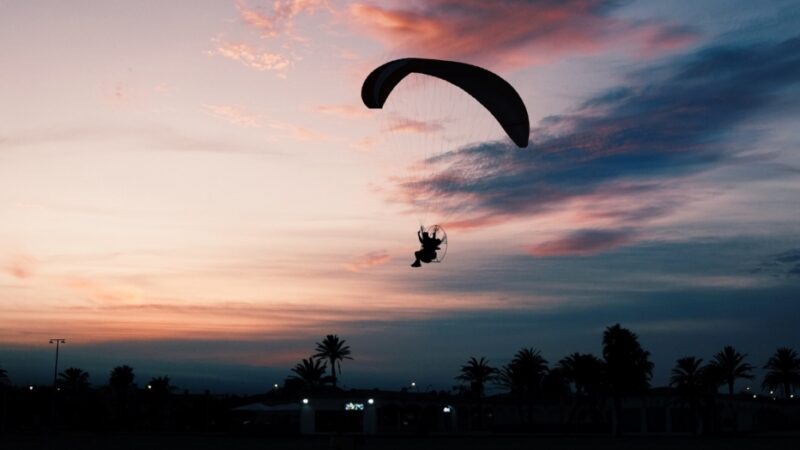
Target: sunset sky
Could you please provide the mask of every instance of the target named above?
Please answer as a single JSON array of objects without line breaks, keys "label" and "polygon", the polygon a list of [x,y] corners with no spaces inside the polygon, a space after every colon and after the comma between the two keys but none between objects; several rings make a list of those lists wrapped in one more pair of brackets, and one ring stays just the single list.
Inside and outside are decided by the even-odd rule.
[{"label": "sunset sky", "polygon": [[[48,338],[66,338],[59,366],[87,369],[94,385],[103,385],[114,365],[133,365],[140,385],[152,376],[167,375],[181,388],[257,393],[284,379],[326,334],[337,334],[350,344],[355,360],[344,362],[341,382],[348,387],[454,386],[459,367],[471,356],[484,356],[499,367],[522,347],[538,347],[552,365],[571,351],[600,353],[602,329],[617,322],[637,333],[656,364],[654,384],[665,385],[675,358],[691,355],[708,359],[725,345],[733,345],[760,368],[777,346],[800,347],[800,7],[796,1],[707,0],[703,1],[507,0],[343,1],[329,0],[42,1],[0,0],[0,363],[14,383],[49,383],[54,350]],[[393,95],[398,109],[368,110],[360,101],[361,82],[373,68],[391,59],[411,56],[450,59],[481,65],[507,78],[525,100],[531,120],[531,144],[517,149],[488,114],[442,82],[401,85]],[[444,224],[450,240],[445,262],[411,270],[419,222]],[[410,199],[436,198],[423,213]],[[438,120],[419,109],[449,107]]]}]

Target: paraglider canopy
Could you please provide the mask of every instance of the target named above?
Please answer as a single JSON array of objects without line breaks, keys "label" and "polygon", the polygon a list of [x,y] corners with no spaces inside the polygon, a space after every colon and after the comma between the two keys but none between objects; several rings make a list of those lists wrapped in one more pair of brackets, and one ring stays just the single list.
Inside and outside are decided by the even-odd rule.
[{"label": "paraglider canopy", "polygon": [[480,67],[460,62],[418,58],[405,58],[388,62],[373,70],[364,81],[361,92],[362,100],[368,108],[381,109],[394,88],[409,74],[416,73],[432,76],[448,82],[458,87],[471,96],[488,110],[502,127],[511,140],[519,147],[523,148],[528,146],[530,127],[528,114],[524,103],[514,88],[506,81],[496,74]]}]

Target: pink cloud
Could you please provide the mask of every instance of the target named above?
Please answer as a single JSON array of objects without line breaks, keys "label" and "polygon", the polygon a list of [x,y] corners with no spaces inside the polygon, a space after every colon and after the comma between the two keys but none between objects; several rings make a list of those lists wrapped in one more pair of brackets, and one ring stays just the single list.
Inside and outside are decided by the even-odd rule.
[{"label": "pink cloud", "polygon": [[35,273],[36,260],[31,256],[23,254],[16,254],[11,256],[3,268],[6,273],[11,276],[18,279],[23,280],[31,278]]},{"label": "pink cloud", "polygon": [[242,20],[247,24],[260,30],[263,35],[267,37],[275,37],[282,31],[292,26],[294,18],[302,13],[313,13],[319,9],[327,7],[327,1],[323,0],[276,0],[272,2],[272,12],[263,12],[251,7],[243,0],[236,0],[236,7]]},{"label": "pink cloud", "polygon": [[204,110],[215,117],[225,120],[235,125],[247,128],[257,128],[262,126],[261,117],[241,107],[230,105],[203,105]]},{"label": "pink cloud", "polygon": [[468,230],[488,227],[504,223],[508,221],[509,217],[498,215],[485,215],[481,216],[464,219],[449,221],[443,225],[446,230]]},{"label": "pink cloud", "polygon": [[370,111],[362,105],[319,105],[314,109],[318,112],[329,115],[346,118],[355,118],[366,117],[370,115]]},{"label": "pink cloud", "polygon": [[386,131],[400,133],[411,133],[426,134],[435,133],[444,130],[444,126],[439,123],[431,121],[421,121],[410,119],[395,119],[392,124],[387,127]]},{"label": "pink cloud", "polygon": [[87,299],[97,302],[104,303],[116,303],[134,301],[140,299],[140,293],[138,289],[128,285],[124,285],[117,283],[111,283],[81,276],[70,276],[63,279],[63,285],[86,296]]},{"label": "pink cloud", "polygon": [[294,139],[304,141],[322,141],[332,139],[328,135],[309,128],[282,121],[272,119],[264,115],[253,112],[245,108],[234,105],[204,105],[203,108],[207,113],[217,118],[228,122],[234,125],[246,128],[267,128],[278,131]]},{"label": "pink cloud", "polygon": [[388,7],[376,4],[356,3],[349,8],[349,15],[356,26],[399,51],[423,56],[472,61],[515,67],[551,61],[564,55],[597,53],[615,45],[639,45],[637,38],[647,37],[643,45],[648,53],[658,50],[670,50],[691,41],[694,35],[688,30],[651,23],[645,24],[625,21],[609,15],[615,4],[606,0],[567,0],[556,2],[537,2],[518,0],[428,0],[423,2],[415,3],[416,7]]},{"label": "pink cloud", "polygon": [[589,229],[576,231],[570,233],[556,239],[524,247],[533,256],[542,257],[580,255],[590,255],[610,250],[633,242],[636,234],[629,230],[611,230]]},{"label": "pink cloud", "polygon": [[290,66],[292,62],[289,58],[281,54],[259,50],[247,44],[239,42],[225,42],[215,39],[216,49],[208,52],[211,55],[219,55],[232,60],[238,61],[248,67],[261,71],[269,71],[281,73],[285,72]]},{"label": "pink cloud", "polygon": [[351,261],[344,265],[349,270],[353,272],[358,272],[377,266],[385,264],[392,259],[386,250],[379,250],[357,256],[351,259]]}]

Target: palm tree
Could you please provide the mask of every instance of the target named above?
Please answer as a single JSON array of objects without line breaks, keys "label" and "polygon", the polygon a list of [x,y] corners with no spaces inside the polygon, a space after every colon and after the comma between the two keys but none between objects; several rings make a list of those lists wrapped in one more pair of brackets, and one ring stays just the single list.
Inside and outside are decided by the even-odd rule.
[{"label": "palm tree", "polygon": [[762,385],[770,389],[775,389],[782,386],[785,399],[790,397],[792,388],[800,386],[800,358],[795,350],[787,347],[782,347],[777,349],[775,353],[768,361],[764,368],[768,370]]},{"label": "palm tree", "polygon": [[69,367],[59,374],[58,383],[68,390],[74,392],[80,392],[86,390],[89,386],[89,373],[74,367]]},{"label": "palm tree", "polygon": [[113,401],[112,421],[123,426],[129,426],[133,412],[132,401],[132,392],[135,387],[134,381],[135,377],[134,370],[132,367],[125,365],[115,367],[110,373],[109,380],[109,386],[111,389]]},{"label": "palm tree", "polygon": [[546,360],[541,355],[539,349],[527,348],[523,348],[516,353],[511,363],[525,393],[529,395],[537,393],[541,390],[542,381],[549,371]]},{"label": "palm tree", "polygon": [[483,394],[485,384],[494,378],[498,371],[497,369],[488,365],[488,361],[482,356],[479,361],[475,357],[471,357],[467,364],[462,366],[460,370],[461,374],[455,378],[470,383],[470,392],[480,398]]},{"label": "palm tree", "polygon": [[603,361],[597,357],[591,354],[583,354],[576,352],[563,358],[559,361],[558,366],[564,373],[565,377],[575,386],[575,390],[576,396],[580,397],[584,395],[592,395],[597,394],[603,372]]},{"label": "palm tree", "polygon": [[327,368],[325,363],[321,359],[317,359],[311,355],[308,359],[304,359],[293,368],[290,370],[297,375],[292,377],[294,379],[302,380],[308,390],[312,390],[318,386]]},{"label": "palm tree", "polygon": [[620,419],[622,398],[631,395],[640,393],[649,388],[649,381],[652,376],[653,364],[649,359],[650,353],[642,349],[635,334],[617,324],[606,329],[603,336],[603,357],[605,361],[605,383],[612,397],[614,414],[614,434],[618,436],[622,433]]},{"label": "palm tree", "polygon": [[480,430],[482,427],[484,411],[483,410],[482,399],[485,384],[495,378],[498,372],[496,368],[489,366],[488,360],[482,357],[478,361],[475,357],[471,357],[467,363],[461,367],[460,374],[455,378],[469,383],[469,392],[477,398],[477,425]]},{"label": "palm tree", "polygon": [[339,364],[339,372],[341,375],[341,367],[340,362],[345,359],[349,359],[352,360],[353,358],[349,356],[351,354],[349,346],[344,345],[345,340],[340,340],[337,335],[327,335],[323,341],[316,343],[316,349],[317,353],[313,356],[317,358],[323,358],[330,362],[331,373],[331,377],[334,387],[336,387],[337,378],[336,375],[336,365]]},{"label": "palm tree", "polygon": [[672,370],[670,380],[670,386],[674,387],[680,392],[695,394],[701,391],[703,385],[701,364],[703,360],[695,357],[685,357],[677,360],[676,365]]},{"label": "palm tree", "polygon": [[583,354],[576,352],[561,359],[557,367],[561,372],[567,382],[575,386],[575,399],[567,418],[567,424],[571,426],[580,412],[593,424],[602,422],[602,413],[598,407],[598,397],[602,378],[604,374],[604,362],[599,358],[591,354]]},{"label": "palm tree", "polygon": [[116,391],[120,392],[125,391],[132,387],[135,379],[134,369],[132,367],[125,365],[115,367],[111,372],[109,379],[109,385]]},{"label": "palm tree", "polygon": [[752,374],[753,366],[743,361],[747,355],[738,352],[732,346],[725,346],[723,350],[714,355],[714,360],[712,363],[718,368],[720,376],[724,379],[728,386],[729,395],[733,397],[735,381],[740,378],[752,380],[754,377]]},{"label": "palm tree", "polygon": [[670,386],[675,387],[678,395],[687,401],[695,417],[696,430],[700,435],[702,432],[702,427],[700,409],[700,404],[701,398],[705,390],[705,381],[703,370],[701,366],[703,360],[695,357],[685,357],[677,360],[676,365],[672,370],[670,380]]},{"label": "palm tree", "polygon": [[[494,378],[495,383],[508,389],[519,402],[518,408],[522,417],[522,405],[526,399],[529,404],[533,402],[533,395],[541,392],[543,381],[548,373],[547,361],[540,355],[540,351],[532,348],[523,348],[517,352],[511,362],[505,365],[497,372]],[[530,404],[528,411],[528,421],[532,418]]]}]

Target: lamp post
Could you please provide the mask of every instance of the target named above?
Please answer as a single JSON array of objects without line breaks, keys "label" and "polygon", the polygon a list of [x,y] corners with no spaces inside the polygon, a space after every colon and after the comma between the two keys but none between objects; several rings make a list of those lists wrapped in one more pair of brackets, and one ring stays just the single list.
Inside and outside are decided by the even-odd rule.
[{"label": "lamp post", "polygon": [[49,340],[50,344],[56,343],[56,348],[55,363],[54,370],[53,387],[55,388],[57,384],[58,365],[59,351],[60,344],[65,343],[65,339],[61,338],[54,338]]}]

